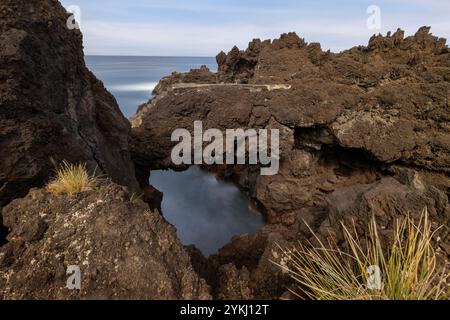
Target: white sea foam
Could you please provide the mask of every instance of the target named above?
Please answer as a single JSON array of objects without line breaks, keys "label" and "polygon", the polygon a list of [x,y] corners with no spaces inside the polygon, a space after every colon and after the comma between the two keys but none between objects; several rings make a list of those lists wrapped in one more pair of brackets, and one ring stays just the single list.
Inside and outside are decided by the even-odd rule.
[{"label": "white sea foam", "polygon": [[150,83],[143,83],[127,84],[111,86],[110,89],[111,91],[122,92],[151,92],[156,87],[157,83],[158,82],[152,82]]}]

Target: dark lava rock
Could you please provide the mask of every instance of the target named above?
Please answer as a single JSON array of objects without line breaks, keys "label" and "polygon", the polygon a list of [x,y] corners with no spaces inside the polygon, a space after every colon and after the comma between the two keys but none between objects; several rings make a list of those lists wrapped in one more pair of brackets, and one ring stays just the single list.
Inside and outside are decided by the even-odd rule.
[{"label": "dark lava rock", "polygon": [[31,187],[42,186],[53,174],[56,164],[65,159],[71,162],[86,162],[91,171],[106,174],[116,182],[136,190],[139,188],[135,178],[134,168],[130,158],[128,143],[130,125],[121,113],[115,99],[85,66],[81,34],[79,30],[67,28],[68,14],[57,0],[1,0],[0,7],[0,147],[0,208],[13,199],[25,196]]},{"label": "dark lava rock", "polygon": [[[131,195],[125,188],[109,182],[102,182],[97,191],[87,192],[72,196],[55,196],[39,189],[32,189],[24,199],[16,199],[3,209],[4,224],[12,230],[8,237],[9,242],[0,249],[0,299],[180,299],[210,299],[209,289],[204,280],[201,280],[193,270],[189,255],[176,237],[176,230],[165,221],[158,211],[150,210],[146,204],[139,200],[130,202]],[[76,265],[80,267],[81,275],[81,290],[69,290],[66,286],[68,277],[66,273],[67,267]]]},{"label": "dark lava rock", "polygon": [[[0,299],[210,299],[209,287],[193,270],[189,256],[177,238],[175,228],[165,221],[158,210],[162,195],[149,185],[141,192],[129,151],[128,142],[131,126],[121,113],[115,99],[85,66],[80,31],[66,27],[69,16],[57,0],[5,0],[0,2],[0,116],[0,208],[4,207],[0,216],[0,265]],[[69,196],[55,196],[41,189],[32,189],[43,185],[53,176],[55,167],[62,160],[86,163],[91,172],[102,173],[117,184],[105,180],[95,191]],[[70,290],[66,287],[68,266],[79,266],[81,273],[81,290]],[[152,209],[140,199],[150,202]],[[3,242],[8,230],[7,243]]]},{"label": "dark lava rock", "polygon": [[[152,160],[154,166],[168,166],[171,146],[170,133],[176,128],[192,128],[194,120],[202,120],[205,128],[266,127],[272,125],[285,126],[289,130],[326,132],[330,137],[329,141],[318,140],[314,141],[318,147],[330,145],[347,149],[362,150],[375,160],[386,163],[400,162],[433,171],[450,172],[450,140],[448,96],[450,89],[450,52],[445,40],[432,36],[427,28],[421,28],[414,37],[403,38],[401,30],[391,36],[371,38],[368,47],[357,47],[338,54],[323,51],[315,44],[306,45],[296,34],[283,35],[280,39],[269,42],[254,40],[246,51],[239,51],[236,47],[225,57],[219,54],[219,73],[195,77],[197,71],[164,79],[155,99],[151,100],[133,119],[133,152],[139,161]],[[264,88],[265,85],[288,85],[291,89],[271,87]],[[244,79],[246,84],[231,85]],[[218,79],[214,86],[211,82],[214,76]],[[290,153],[284,153],[286,159]]]}]

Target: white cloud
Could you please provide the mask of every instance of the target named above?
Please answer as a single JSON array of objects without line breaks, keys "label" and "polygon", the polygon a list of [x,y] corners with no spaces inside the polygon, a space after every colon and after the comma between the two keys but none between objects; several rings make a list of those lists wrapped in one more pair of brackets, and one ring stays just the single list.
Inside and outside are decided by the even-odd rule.
[{"label": "white cloud", "polygon": [[[181,26],[177,25],[145,23],[129,23],[93,21],[83,21],[83,29],[85,45],[87,54],[140,55],[157,55],[214,56],[221,50],[227,51],[235,45],[243,49],[254,38],[268,39],[278,38],[281,33],[294,31],[310,42],[321,42],[323,49],[330,49],[334,51],[340,51],[356,45],[365,45],[373,32],[365,28],[365,19],[342,23],[316,20],[312,21],[281,22],[274,25],[236,24],[223,26],[214,26],[207,28],[202,26],[190,25]],[[410,34],[414,34],[422,24],[416,20],[400,23],[393,19],[384,19],[383,24],[383,32],[390,30],[394,31],[400,26]],[[432,28],[433,33],[440,36],[447,36],[450,29],[450,22],[433,23]]]},{"label": "white cloud", "polygon": [[[365,27],[364,21],[358,21],[345,25],[335,25],[325,21],[321,22],[316,20],[291,23],[282,22],[275,25],[235,24],[223,26],[214,26],[206,28],[202,26],[190,25],[181,26],[168,24],[104,22],[100,21],[83,21],[83,29],[85,45],[88,54],[102,54],[111,53],[124,55],[128,54],[153,55],[178,55],[209,56],[217,54],[221,50],[229,50],[232,46],[237,45],[241,48],[246,48],[248,42],[255,38],[267,39],[272,38],[278,38],[281,33],[295,31],[301,36],[305,36],[308,41],[325,41],[324,48],[341,49],[357,44],[357,40],[365,39],[372,34]],[[338,46],[332,44],[333,40],[340,40],[343,42]]]},{"label": "white cloud", "polygon": [[[367,16],[365,9],[351,19],[345,16],[345,12],[329,10],[309,16],[290,12],[284,8],[276,8],[269,10],[262,8],[253,9],[242,6],[235,8],[224,8],[219,5],[193,5],[180,2],[154,1],[150,2],[138,1],[135,5],[148,8],[162,8],[185,11],[188,17],[190,11],[214,12],[219,11],[228,12],[235,11],[253,13],[248,19],[243,20],[233,19],[218,21],[212,24],[191,19],[184,21],[168,23],[155,22],[135,23],[117,21],[91,20],[83,20],[82,24],[86,51],[87,54],[122,55],[132,55],[213,56],[222,50],[227,51],[235,45],[241,48],[246,48],[249,41],[255,38],[268,39],[278,38],[281,33],[294,31],[309,42],[320,42],[324,50],[340,51],[356,45],[365,45],[373,32],[366,27]],[[382,20],[382,33],[396,30],[399,26],[409,34],[414,34],[421,25],[431,25],[433,34],[443,37],[450,37],[450,20],[440,19],[450,8],[450,1],[426,0],[379,0]],[[393,10],[390,4],[405,4],[405,11]],[[421,7],[428,9],[426,13],[420,11]]]}]

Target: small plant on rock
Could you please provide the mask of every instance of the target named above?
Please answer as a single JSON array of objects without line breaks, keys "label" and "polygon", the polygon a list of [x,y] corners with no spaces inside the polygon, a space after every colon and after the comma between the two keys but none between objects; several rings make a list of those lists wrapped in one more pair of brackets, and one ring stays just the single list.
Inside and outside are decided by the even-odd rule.
[{"label": "small plant on rock", "polygon": [[142,191],[141,193],[133,192],[130,197],[130,201],[131,203],[135,203],[139,201],[144,195],[144,194]]},{"label": "small plant on rock", "polygon": [[313,234],[319,245],[315,247],[311,244],[305,245],[301,244],[296,248],[288,250],[281,248],[283,255],[282,263],[277,264],[291,275],[298,287],[292,291],[298,298],[318,300],[418,300],[449,299],[447,280],[449,276],[447,264],[442,263],[438,268],[437,257],[431,242],[434,235],[428,217],[426,209],[417,225],[408,215],[402,222],[397,222],[394,231],[392,242],[387,250],[382,246],[374,217],[369,225],[369,235],[361,240],[356,234],[355,228],[350,229],[342,224],[347,250],[342,250],[334,243],[324,244],[314,232]]},{"label": "small plant on rock", "polygon": [[68,194],[70,195],[86,191],[89,191],[94,189],[99,177],[94,175],[89,175],[85,164],[72,164],[66,161],[63,161],[59,168],[56,171],[56,175],[54,179],[50,181],[47,185],[47,190],[52,193],[57,195],[62,194]]}]

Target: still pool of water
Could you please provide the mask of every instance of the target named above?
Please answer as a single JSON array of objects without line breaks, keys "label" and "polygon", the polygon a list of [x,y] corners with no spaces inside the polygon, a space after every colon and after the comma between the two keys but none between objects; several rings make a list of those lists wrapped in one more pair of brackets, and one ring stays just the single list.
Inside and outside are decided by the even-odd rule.
[{"label": "still pool of water", "polygon": [[250,233],[256,233],[264,224],[262,215],[251,209],[247,197],[232,183],[219,180],[213,175],[206,173],[198,167],[192,167],[187,171],[183,172],[165,171],[152,171],[150,181],[152,185],[164,193],[162,208],[165,218],[178,228],[178,235],[183,244],[188,245],[193,244],[207,256],[215,253],[235,236]]}]

